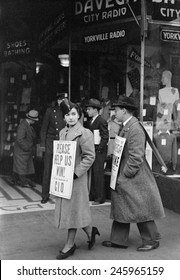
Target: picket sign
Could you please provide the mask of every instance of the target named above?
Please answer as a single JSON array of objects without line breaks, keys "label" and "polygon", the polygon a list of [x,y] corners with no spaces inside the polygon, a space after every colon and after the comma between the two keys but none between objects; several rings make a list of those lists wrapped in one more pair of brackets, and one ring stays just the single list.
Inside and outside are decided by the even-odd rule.
[{"label": "picket sign", "polygon": [[110,187],[114,190],[115,190],[117,178],[119,167],[121,159],[122,154],[126,140],[127,139],[116,135],[115,140],[115,146],[113,156],[112,166],[111,173]]},{"label": "picket sign", "polygon": [[51,176],[50,187],[50,194],[63,198],[70,199],[72,194],[73,181],[74,173],[75,160],[76,150],[76,141],[66,141],[60,140],[58,141],[53,141],[53,159]]}]

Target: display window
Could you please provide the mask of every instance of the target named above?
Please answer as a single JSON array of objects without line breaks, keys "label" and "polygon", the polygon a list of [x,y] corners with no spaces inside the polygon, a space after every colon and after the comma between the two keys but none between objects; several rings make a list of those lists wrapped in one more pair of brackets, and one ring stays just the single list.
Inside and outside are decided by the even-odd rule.
[{"label": "display window", "polygon": [[34,124],[34,128],[36,131],[37,140],[36,138],[37,145],[34,154],[34,159],[37,160],[42,159],[42,154],[39,147],[40,137],[39,133],[45,111],[47,107],[52,106],[55,102],[55,96],[57,89],[57,84],[60,80],[59,86],[64,87],[66,84],[64,72],[55,72],[53,66],[42,62],[38,68],[37,63],[24,60],[18,60],[14,61],[5,61],[1,64],[0,71],[1,80],[0,81],[1,88],[0,101],[0,163],[0,170],[1,174],[11,174],[12,172],[13,152],[17,129],[19,124],[26,116],[29,110],[36,109],[39,113],[39,122]]},{"label": "display window", "polygon": [[[180,27],[162,25],[155,23],[157,24],[149,24],[149,34],[146,40],[145,56],[151,64],[151,68],[145,67],[144,94],[143,115],[143,120],[152,122],[153,133],[152,138],[159,152],[167,166],[168,170],[166,175],[178,178],[180,174],[180,134],[179,109],[180,98],[179,93],[180,87],[178,67],[179,60],[178,58],[180,42],[176,41],[176,35]],[[161,172],[158,164],[155,159],[152,160],[152,167],[154,172]]]},{"label": "display window", "polygon": [[[117,1],[114,6],[90,7],[85,5],[86,1],[75,1],[75,12],[76,29],[79,23],[82,27],[75,31],[71,34],[72,50],[71,87],[71,97],[73,101],[79,100],[83,103],[88,99],[92,97],[100,99],[103,106],[102,115],[108,122],[112,140],[119,130],[119,125],[116,121],[113,112],[108,104],[112,104],[122,95],[130,96],[134,98],[139,109],[135,116],[143,122],[144,126],[162,158],[167,166],[168,170],[166,174],[162,172],[161,167],[154,156],[150,147],[147,144],[146,157],[148,162],[154,173],[176,178],[180,178],[180,98],[179,94],[180,88],[179,72],[180,64],[179,54],[180,44],[180,35],[178,19],[180,17],[175,12],[180,10],[180,1],[145,1],[147,5],[144,6],[146,15],[144,25],[145,32],[144,45],[144,53],[143,78],[142,77],[142,23],[139,19],[140,14],[138,5],[140,1],[129,1],[130,7],[125,4],[117,7]],[[112,153],[113,142],[110,138],[110,147],[109,153]],[[121,16],[117,19],[114,14],[121,11]],[[143,80],[143,91],[141,86]]]}]

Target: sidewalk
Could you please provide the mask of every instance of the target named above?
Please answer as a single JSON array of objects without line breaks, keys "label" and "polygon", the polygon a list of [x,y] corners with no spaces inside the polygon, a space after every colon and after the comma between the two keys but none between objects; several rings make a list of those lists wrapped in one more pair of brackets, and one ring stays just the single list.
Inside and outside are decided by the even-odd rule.
[{"label": "sidewalk", "polygon": [[[54,260],[58,252],[63,246],[66,239],[66,231],[56,229],[54,223],[53,210],[47,210],[43,211],[5,215],[0,216],[1,242],[0,256],[1,260]],[[95,246],[91,251],[87,250],[86,237],[82,230],[79,229],[76,240],[77,249],[74,254],[74,255],[67,259],[74,260],[127,260],[136,260],[140,259],[147,260],[180,260],[180,215],[169,210],[166,210],[166,218],[157,222],[158,228],[162,236],[160,247],[158,249],[144,253],[136,251],[136,247],[140,245],[141,241],[135,224],[132,225],[130,234],[129,249],[106,248],[101,245],[101,241],[109,239],[111,225],[111,221],[109,218],[110,207],[108,204],[107,206],[91,207],[93,221],[93,225],[97,226],[100,232],[100,237],[97,237],[97,242]]]},{"label": "sidewalk", "polygon": [[[46,204],[41,204],[41,186],[37,184],[36,188],[30,189],[18,187],[13,187],[9,182],[7,176],[0,176],[0,240],[1,244],[0,251],[0,256],[1,260],[54,260],[58,252],[63,246],[66,239],[67,231],[55,228],[54,221],[54,213],[55,201],[53,198]],[[110,202],[107,202],[99,206],[91,206],[93,225],[98,227],[100,234],[97,238],[96,246],[91,251],[87,250],[86,236],[82,230],[78,231],[76,239],[77,251],[68,259],[77,260],[137,260],[141,259],[146,260],[180,260],[180,214],[174,212],[165,208],[166,218],[157,221],[157,225],[162,237],[159,249],[144,253],[136,251],[136,248],[142,243],[135,223],[131,226],[129,244],[129,248],[124,250],[115,248],[107,248],[102,246],[101,242],[105,240],[109,240],[112,221],[110,219]]]}]

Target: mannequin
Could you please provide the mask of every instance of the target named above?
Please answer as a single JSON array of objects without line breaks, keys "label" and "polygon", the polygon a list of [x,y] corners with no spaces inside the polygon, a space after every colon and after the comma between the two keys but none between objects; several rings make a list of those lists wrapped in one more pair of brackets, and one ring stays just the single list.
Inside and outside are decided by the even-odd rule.
[{"label": "mannequin", "polygon": [[161,90],[160,88],[158,96],[159,98],[159,103],[157,107],[157,114],[156,129],[159,130],[163,129],[167,130],[171,130],[172,128],[172,117],[173,105],[175,101],[179,99],[179,93],[178,89],[171,86],[172,74],[170,71],[166,70],[162,73],[162,77],[161,81],[164,87]]},{"label": "mannequin", "polygon": [[179,99],[179,92],[177,88],[174,88],[171,86],[172,74],[170,71],[166,70],[162,73],[162,77],[161,81],[164,87],[165,88],[160,89],[159,92],[159,100],[160,104],[164,105],[167,104],[172,103],[172,104],[177,100]]}]

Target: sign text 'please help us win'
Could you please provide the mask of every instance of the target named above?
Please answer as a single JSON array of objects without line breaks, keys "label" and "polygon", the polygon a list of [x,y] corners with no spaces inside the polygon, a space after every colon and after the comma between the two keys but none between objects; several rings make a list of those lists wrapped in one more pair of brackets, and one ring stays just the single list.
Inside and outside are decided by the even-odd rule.
[{"label": "sign text 'please help us win'", "polygon": [[63,141],[59,140],[61,141],[54,141],[53,146],[53,161],[51,177],[50,189],[50,193],[53,195],[64,198],[69,199],[71,198],[73,182],[74,168],[75,163],[76,145],[76,141]]}]

